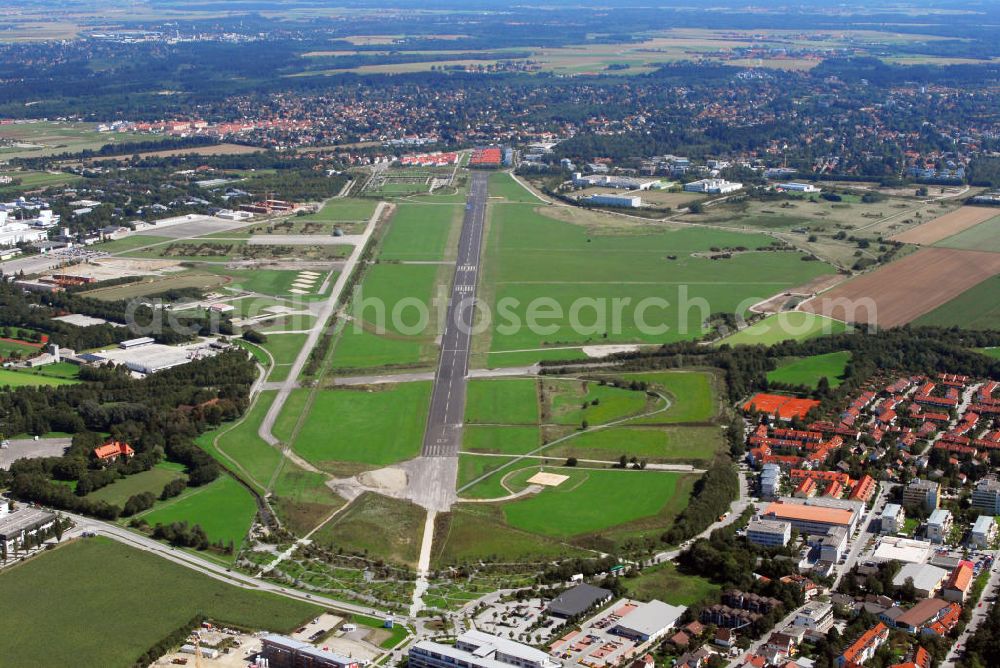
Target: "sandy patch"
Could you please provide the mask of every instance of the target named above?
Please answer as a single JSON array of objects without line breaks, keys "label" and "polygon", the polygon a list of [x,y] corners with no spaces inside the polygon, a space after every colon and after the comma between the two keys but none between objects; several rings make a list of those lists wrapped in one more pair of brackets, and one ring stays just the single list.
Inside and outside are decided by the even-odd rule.
[{"label": "sandy patch", "polygon": [[639,345],[599,345],[595,346],[584,346],[581,351],[587,356],[591,358],[601,358],[609,356],[613,354],[622,353],[635,352],[639,350]]},{"label": "sandy patch", "polygon": [[363,473],[358,476],[358,481],[366,487],[379,490],[394,492],[402,491],[406,487],[408,478],[404,469],[390,467],[367,472]]},{"label": "sandy patch", "polygon": [[569,476],[545,472],[538,472],[526,481],[531,484],[541,485],[551,487],[555,487],[560,485],[564,482],[569,479]]}]

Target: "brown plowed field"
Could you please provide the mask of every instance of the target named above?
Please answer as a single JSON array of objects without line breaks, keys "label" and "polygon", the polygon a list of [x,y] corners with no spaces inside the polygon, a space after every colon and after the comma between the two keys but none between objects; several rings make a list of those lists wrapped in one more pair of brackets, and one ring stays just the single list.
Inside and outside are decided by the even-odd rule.
[{"label": "brown plowed field", "polygon": [[802,304],[799,309],[835,318],[842,321],[875,324],[882,329],[905,324],[943,304],[990,277],[1000,273],[1000,253],[936,248],[924,248],[909,256],[842,284]]},{"label": "brown plowed field", "polygon": [[1000,210],[988,207],[964,206],[893,237],[890,240],[906,243],[922,245],[930,245],[970,228],[999,214]]}]

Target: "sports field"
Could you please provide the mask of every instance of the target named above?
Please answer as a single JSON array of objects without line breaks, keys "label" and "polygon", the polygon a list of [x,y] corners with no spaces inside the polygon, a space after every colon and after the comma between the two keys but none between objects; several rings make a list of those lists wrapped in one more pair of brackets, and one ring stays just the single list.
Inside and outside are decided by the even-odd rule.
[{"label": "sports field", "polygon": [[954,326],[970,329],[1000,329],[1000,274],[984,281],[960,294],[960,295],[913,321],[913,325],[938,326],[949,327]]},{"label": "sports field", "polygon": [[[99,537],[75,541],[27,562],[0,572],[0,605],[6,613],[0,617],[0,637],[4,637],[3,664],[13,666],[45,666],[54,668],[82,666],[131,666],[150,647],[201,614],[215,621],[287,634],[320,611],[316,606],[265,593],[242,589],[198,573],[157,556]],[[109,619],[127,624],[127,632],[115,633],[112,643],[108,633]]]},{"label": "sports field", "polygon": [[[765,298],[833,271],[823,262],[803,262],[801,253],[754,251],[759,247],[770,247],[771,237],[692,227],[666,229],[608,216],[599,218],[605,225],[568,222],[549,217],[546,208],[523,204],[496,204],[492,208],[483,294],[495,308],[490,351],[534,349],[548,345],[633,342],[661,343],[696,338],[705,332],[704,322],[712,312],[733,312],[749,298]],[[726,259],[713,260],[706,256],[711,248],[749,248]],[[578,219],[589,221],[586,213]]]},{"label": "sports field", "polygon": [[7,369],[0,369],[0,388],[7,387],[13,388],[31,386],[56,386],[74,384],[78,381],[70,379],[24,372],[14,371]]},{"label": "sports field", "polygon": [[787,340],[805,340],[824,335],[840,333],[846,331],[846,325],[842,322],[811,313],[798,311],[789,311],[768,316],[748,327],[718,341],[716,345],[770,345]]},{"label": "sports field", "polygon": [[247,534],[256,513],[256,505],[250,492],[228,475],[222,474],[218,479],[202,487],[196,488],[189,493],[167,502],[140,516],[153,528],[157,523],[164,524],[186,521],[190,525],[200,525],[211,542],[221,541],[225,544],[233,542],[235,550],[230,559],[234,558]]},{"label": "sports field", "polygon": [[832,353],[801,358],[794,358],[783,361],[775,370],[768,372],[767,377],[769,381],[816,388],[821,377],[826,377],[831,388],[838,387],[841,383],[845,368],[851,357],[851,352],[842,351]]},{"label": "sports field", "polygon": [[[503,509],[506,522],[512,527],[553,537],[567,537],[596,532],[660,514],[672,499],[678,498],[678,481],[682,476],[676,473],[641,471],[592,470],[559,468],[554,472],[571,477],[558,487],[548,488],[533,496],[504,504]],[[527,481],[538,469],[529,467],[511,476],[514,488],[523,488]],[[688,503],[685,496],[682,503],[673,504],[677,513]]]},{"label": "sports field", "polygon": [[420,451],[430,400],[431,382],[414,382],[394,385],[372,386],[371,390],[363,389],[335,389],[317,391],[314,403],[293,444],[294,451],[319,468],[331,471],[343,471],[345,462],[348,469],[358,470],[396,463],[416,456]]}]

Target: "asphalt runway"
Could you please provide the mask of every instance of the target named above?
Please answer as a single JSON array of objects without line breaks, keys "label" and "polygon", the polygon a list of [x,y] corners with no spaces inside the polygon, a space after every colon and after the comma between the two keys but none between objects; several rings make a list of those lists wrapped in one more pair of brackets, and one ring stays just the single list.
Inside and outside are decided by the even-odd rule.
[{"label": "asphalt runway", "polygon": [[457,263],[448,305],[439,361],[435,375],[430,408],[421,454],[428,457],[457,457],[461,443],[466,397],[466,388],[472,327],[487,197],[487,173],[473,172],[459,243]]}]

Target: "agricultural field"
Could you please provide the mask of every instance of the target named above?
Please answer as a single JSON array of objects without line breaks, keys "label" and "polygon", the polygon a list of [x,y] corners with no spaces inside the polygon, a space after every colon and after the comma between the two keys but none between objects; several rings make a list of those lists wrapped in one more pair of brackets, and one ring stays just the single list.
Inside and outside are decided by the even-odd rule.
[{"label": "agricultural field", "polygon": [[157,506],[153,510],[137,515],[152,527],[159,523],[187,522],[191,525],[200,525],[211,542],[234,543],[234,553],[228,560],[234,559],[250,528],[257,510],[253,495],[229,475],[223,474],[212,482]]},{"label": "agricultural field", "polygon": [[0,140],[9,140],[13,144],[9,146],[0,146],[0,159],[30,158],[100,149],[103,145],[134,141],[147,141],[148,137],[129,133],[109,132],[98,132],[96,123],[49,121],[38,121],[0,126]]},{"label": "agricultural field", "polygon": [[964,206],[960,208],[892,237],[892,241],[922,245],[932,245],[947,239],[997,216],[996,210],[987,207]]},{"label": "agricultural field", "polygon": [[426,511],[411,503],[367,492],[363,494],[333,520],[318,531],[312,538],[316,543],[349,553],[376,555],[390,562],[415,566],[418,558]]},{"label": "agricultural field", "polygon": [[[311,604],[232,586],[161,558],[100,537],[74,541],[0,573],[0,604],[7,613],[0,617],[0,634],[4,639],[4,662],[13,665],[45,665],[54,668],[84,665],[103,666],[129,666],[149,648],[200,614],[218,622],[288,634],[320,611]],[[115,642],[108,642],[107,627],[109,619],[128,620],[128,633],[115,634]],[[41,591],[59,591],[59,596],[39,596]]]},{"label": "agricultural field", "polygon": [[1000,329],[1000,277],[997,275],[985,280],[913,321],[914,325],[938,326],[949,327],[955,326],[967,329]]},{"label": "agricultural field", "polygon": [[1000,254],[1000,214],[937,242],[935,246],[943,248],[950,248],[983,251],[989,251]]},{"label": "agricultural field", "polygon": [[959,297],[963,293],[1000,273],[1000,253],[940,248],[923,248],[915,253],[841,284],[816,298],[803,303],[802,309],[844,321],[867,322],[885,328],[906,324]]},{"label": "agricultural field", "polygon": [[317,390],[314,402],[293,443],[294,451],[317,467],[327,471],[343,474],[391,464],[415,457],[419,453],[430,403],[431,382],[413,382],[394,385],[380,385],[369,388]]},{"label": "agricultural field", "polygon": [[122,508],[131,496],[145,492],[151,492],[158,498],[164,486],[174,480],[184,478],[184,466],[168,462],[162,462],[150,470],[124,477],[109,485],[88,494],[87,498],[99,501],[104,501]]},{"label": "agricultural field", "polygon": [[840,386],[846,366],[850,360],[852,353],[845,351],[831,353],[801,358],[793,358],[781,362],[775,370],[768,372],[767,377],[768,381],[799,385],[815,389],[818,385],[819,380],[824,377],[828,379],[831,389]]},{"label": "agricultural field", "polygon": [[[723,260],[708,259],[709,248],[746,248],[771,247],[772,239],[764,235],[695,228],[663,228],[608,215],[581,214],[561,208],[544,208],[513,204],[493,205],[486,256],[486,276],[483,282],[484,297],[498,314],[493,323],[488,351],[535,349],[550,345],[630,343],[662,343],[697,338],[705,332],[705,321],[710,313],[735,310],[749,298],[763,299],[788,288],[833,272],[831,267],[821,262],[803,262],[800,252],[744,251]],[[580,223],[568,222],[544,215],[569,216]],[[481,352],[487,346],[482,335],[476,346]],[[505,305],[498,313],[496,304]]]},{"label": "agricultural field", "polygon": [[15,371],[8,369],[0,369],[0,388],[9,388],[43,386],[56,386],[73,384],[78,381],[72,379],[34,373],[23,371]]},{"label": "agricultural field", "polygon": [[0,184],[0,196],[7,196],[35,190],[39,190],[49,187],[67,185],[78,182],[82,178],[75,175],[61,172],[25,171],[15,171],[13,172],[0,172],[0,177],[8,176],[19,183]]},{"label": "agricultural field", "polygon": [[716,342],[717,345],[771,345],[787,340],[807,340],[818,336],[841,333],[848,329],[843,322],[812,313],[800,311],[789,311],[770,315],[744,329],[734,333]]}]

